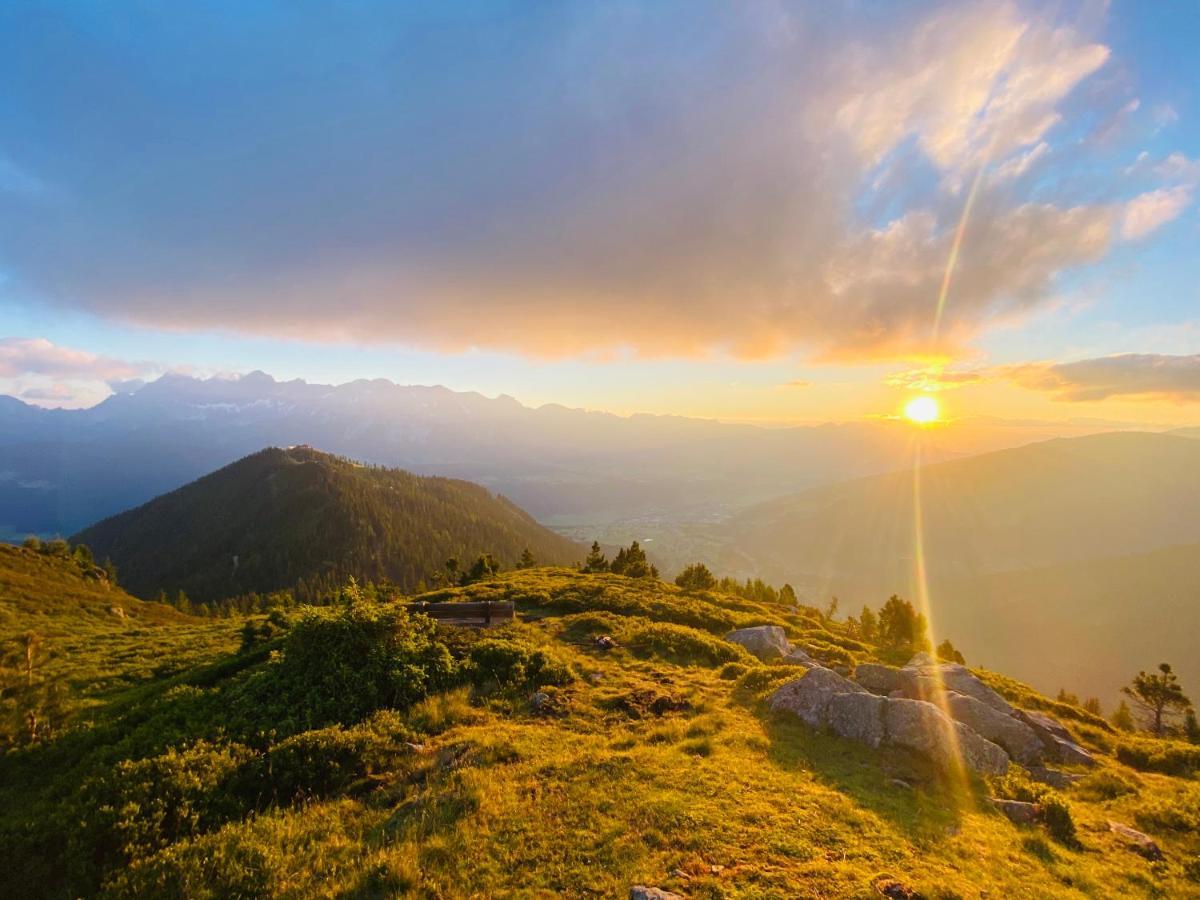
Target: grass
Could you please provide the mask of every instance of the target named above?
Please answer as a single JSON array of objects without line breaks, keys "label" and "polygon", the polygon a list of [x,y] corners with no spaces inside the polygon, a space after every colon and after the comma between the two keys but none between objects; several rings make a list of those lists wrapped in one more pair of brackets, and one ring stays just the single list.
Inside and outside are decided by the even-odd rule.
[{"label": "grass", "polygon": [[[251,896],[624,896],[632,883],[655,884],[695,898],[879,896],[875,885],[891,879],[931,897],[1194,897],[1200,890],[1188,867],[1200,854],[1193,779],[1133,770],[1112,756],[1079,788],[1063,793],[1078,845],[1053,840],[1041,827],[1015,827],[988,806],[989,784],[946,780],[916,755],[855,745],[769,713],[763,701],[775,684],[800,673],[739,656],[720,664],[709,643],[725,626],[782,622],[797,636],[802,629],[787,610],[685,594],[668,586],[544,569],[515,573],[449,595],[516,598],[524,621],[486,637],[521,649],[522,667],[542,649],[572,674],[539,689],[552,699],[547,710],[529,702],[534,686],[467,681],[399,710],[295,735],[248,735],[245,753],[212,757],[204,749],[188,757],[217,775],[177,781],[210,786],[191,795],[197,829],[97,874],[108,896],[222,897]],[[60,896],[95,892],[63,878],[49,844],[16,846],[9,840],[49,805],[69,803],[85,773],[106,778],[126,759],[157,759],[205,728],[272,667],[270,646],[248,663],[223,663],[234,649],[215,633],[201,644],[194,623],[164,624],[162,641],[178,638],[180,659],[203,668],[113,682],[97,694],[87,729],[0,760],[0,835],[6,845],[0,892],[7,896]],[[1125,849],[1106,827],[1110,818],[1147,828],[1168,857],[1153,864]],[[238,772],[255,772],[255,785],[277,785],[275,799],[245,803],[233,817],[205,799],[235,797]],[[469,661],[479,635],[446,636],[457,658]],[[105,653],[133,652],[121,639],[94,649],[87,668],[102,666]],[[602,652],[591,639],[612,634],[620,646]],[[206,732],[204,738],[232,746],[233,738]],[[826,638],[821,643],[860,655],[867,655]]]}]

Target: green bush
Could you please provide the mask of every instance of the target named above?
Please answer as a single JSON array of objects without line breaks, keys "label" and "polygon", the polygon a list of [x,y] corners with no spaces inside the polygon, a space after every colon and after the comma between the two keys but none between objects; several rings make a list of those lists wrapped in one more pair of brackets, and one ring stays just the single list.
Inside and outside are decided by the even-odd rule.
[{"label": "green bush", "polygon": [[1116,756],[1119,761],[1139,770],[1157,772],[1170,775],[1187,776],[1200,770],[1200,746],[1177,741],[1146,738],[1126,738],[1117,743]]},{"label": "green bush", "polygon": [[1041,818],[1049,834],[1053,839],[1067,847],[1075,848],[1079,846],[1075,824],[1068,804],[1062,797],[1050,791],[1039,800],[1041,811]]},{"label": "green bush", "polygon": [[471,679],[478,687],[504,689],[512,687],[536,687],[546,685],[562,685],[570,683],[574,678],[569,666],[549,649],[535,646],[522,639],[514,637],[488,637],[477,641],[469,651],[468,669]]},{"label": "green bush", "polygon": [[772,689],[779,684],[797,679],[803,675],[802,671],[792,666],[761,666],[750,669],[736,681],[736,689],[754,694],[765,693],[768,689]]},{"label": "green bush", "polygon": [[718,675],[722,680],[731,681],[735,681],[745,674],[751,667],[745,664],[738,662],[731,662],[724,665],[720,670]]},{"label": "green bush", "polygon": [[621,631],[627,623],[626,618],[607,611],[593,611],[564,616],[561,621],[564,635],[574,640],[588,639],[600,635],[615,635]]},{"label": "green bush", "polygon": [[1110,800],[1122,796],[1138,792],[1138,786],[1134,783],[1114,771],[1101,771],[1088,776],[1079,783],[1076,789],[1077,795],[1084,799]]},{"label": "green bush", "polygon": [[400,606],[360,602],[334,610],[306,609],[284,639],[282,658],[276,673],[294,711],[310,725],[354,722],[381,708],[405,708],[430,693],[451,684],[456,669],[447,647],[436,639],[436,626],[425,616],[411,616]]},{"label": "green bush", "polygon": [[745,662],[749,657],[746,651],[740,646],[689,627],[664,622],[636,626],[625,633],[625,641],[635,652],[656,656],[679,664],[713,666],[734,662]]},{"label": "green bush", "polygon": [[1192,786],[1172,794],[1171,799],[1161,799],[1144,805],[1135,812],[1135,818],[1140,828],[1152,831],[1159,830],[1169,830],[1184,833],[1200,833],[1200,788]]},{"label": "green bush", "polygon": [[271,794],[259,798],[257,805],[265,803],[288,804],[302,799],[326,797],[340,792],[375,773],[394,770],[402,759],[412,754],[403,745],[409,733],[393,711],[384,711],[355,727],[332,726],[295,735],[274,745],[254,769],[255,781]]},{"label": "green bush", "polygon": [[[246,804],[235,787],[243,766],[255,758],[252,750],[237,744],[218,745],[200,741],[182,750],[173,749],[151,758],[117,763],[109,772],[85,782],[77,798],[76,820],[87,825],[71,834],[71,856],[85,871],[93,865],[100,871],[124,865],[135,858],[147,856],[176,841],[209,830],[245,813]],[[85,881],[93,880],[84,871],[75,873]]]}]

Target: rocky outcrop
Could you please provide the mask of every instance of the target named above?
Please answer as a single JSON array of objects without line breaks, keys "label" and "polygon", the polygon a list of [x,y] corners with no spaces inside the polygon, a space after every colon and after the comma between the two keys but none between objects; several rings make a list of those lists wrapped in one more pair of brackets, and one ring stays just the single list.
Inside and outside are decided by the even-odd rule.
[{"label": "rocky outcrop", "polygon": [[968,769],[985,774],[1005,774],[1010,760],[1002,748],[981,737],[966,726],[949,718],[939,707],[927,701],[906,699],[888,699],[885,712],[885,725],[887,741],[892,744],[908,748],[920,753],[943,768],[954,769],[960,760]]},{"label": "rocky outcrop", "polygon": [[1043,753],[1042,742],[1032,728],[1014,716],[1000,711],[971,696],[949,691],[945,694],[944,710],[955,720],[964,724],[982,737],[1004,748],[1012,759],[1024,765],[1035,764],[1041,761]]},{"label": "rocky outcrop", "polygon": [[950,691],[972,697],[1001,712],[1011,716],[1014,712],[1014,708],[994,690],[986,685],[965,666],[958,664],[950,664],[926,666],[914,666],[910,664],[900,671],[900,688],[910,698],[936,701],[943,691]]},{"label": "rocky outcrop", "polygon": [[1086,776],[1078,774],[1065,773],[1061,771],[1035,765],[1026,767],[1031,780],[1062,790],[1069,788]]},{"label": "rocky outcrop", "polygon": [[854,672],[854,680],[873,694],[886,696],[900,689],[902,681],[901,670],[893,667],[880,664],[862,663],[857,666]]},{"label": "rocky outcrop", "polygon": [[1109,820],[1108,824],[1111,832],[1118,836],[1130,849],[1150,860],[1160,860],[1164,858],[1163,852],[1154,840],[1147,835],[1121,823]]},{"label": "rocky outcrop", "polygon": [[811,727],[818,727],[825,724],[827,710],[830,702],[835,696],[853,693],[867,693],[865,689],[828,669],[821,667],[815,667],[808,670],[801,678],[784,684],[773,693],[769,701],[770,708],[774,711],[786,711],[796,716]]},{"label": "rocky outcrop", "polygon": [[813,667],[802,677],[779,687],[770,698],[771,710],[791,713],[812,727],[825,727],[842,736],[875,747],[887,744],[913,749],[944,768],[956,768],[960,762],[976,772],[1002,774],[1007,771],[1009,759],[1004,750],[950,718],[932,703],[904,698],[886,698],[870,693],[860,685],[827,669]]},{"label": "rocky outcrop", "polygon": [[734,630],[725,635],[725,639],[740,645],[759,659],[765,661],[780,659],[788,655],[793,650],[782,627],[763,625]]},{"label": "rocky outcrop", "polygon": [[993,798],[989,801],[995,808],[1016,824],[1024,825],[1035,823],[1038,819],[1041,811],[1038,805],[1034,803],[1012,800]]},{"label": "rocky outcrop", "polygon": [[796,666],[807,668],[812,668],[820,665],[806,652],[800,648],[794,648],[780,660],[781,664]]},{"label": "rocky outcrop", "polygon": [[1018,718],[1032,729],[1042,743],[1046,756],[1061,763],[1091,767],[1095,765],[1096,761],[1092,754],[1077,743],[1069,731],[1056,720],[1045,714],[1021,709],[1017,714]]}]

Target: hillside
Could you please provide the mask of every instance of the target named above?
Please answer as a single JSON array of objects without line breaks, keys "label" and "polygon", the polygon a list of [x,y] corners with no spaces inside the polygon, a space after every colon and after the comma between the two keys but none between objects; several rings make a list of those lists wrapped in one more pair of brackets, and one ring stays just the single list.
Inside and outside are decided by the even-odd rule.
[{"label": "hillside", "polygon": [[491,553],[506,566],[514,563],[526,547],[543,563],[566,564],[583,557],[583,549],[544,528],[512,503],[477,485],[452,479],[418,476],[399,470],[368,467],[305,447],[262,450],[151,502],[86,528],[72,540],[89,544],[98,556],[111,558],[118,567],[122,583],[141,597],[184,590],[191,599],[205,602],[253,592],[262,593],[296,587],[303,600],[340,585],[347,577],[392,582],[409,591],[443,574],[445,560],[458,557],[465,566],[482,553]]},{"label": "hillside", "polygon": [[[1048,793],[1014,765],[1009,775],[961,778],[890,744],[874,749],[771,710],[766,698],[805,675],[805,667],[762,663],[720,636],[731,627],[773,623],[817,658],[857,667],[894,658],[808,610],[756,603],[723,594],[689,593],[655,581],[538,568],[427,596],[430,600],[508,599],[519,608],[517,624],[486,632],[434,627],[388,603],[365,599],[347,608],[301,611],[276,635],[238,654],[215,650],[204,664],[110,698],[87,726],[0,758],[0,895],[21,897],[104,896],[628,896],[632,884],[656,885],[694,898],[1191,896],[1200,885],[1200,790],[1193,775],[1200,753],[1119,735],[1081,709],[1041,699],[1015,682],[982,672],[1013,704],[1052,712],[1097,757],[1098,766],[1060,794]],[[1036,796],[1059,812],[1056,825],[1014,825],[988,803],[991,796]],[[1152,863],[1108,827],[1111,819],[1148,832],[1166,858]],[[1175,754],[1177,776],[1154,771],[1167,756],[1132,752],[1150,745]],[[612,636],[617,646],[606,650],[595,637]]]},{"label": "hillside", "polygon": [[[918,478],[926,564],[936,627],[954,635],[973,654],[1049,691],[1062,687],[1113,702],[1122,671],[1151,667],[1164,658],[1186,668],[1189,689],[1200,691],[1200,674],[1192,663],[1199,593],[1195,567],[1185,550],[1169,549],[1200,542],[1200,441],[1178,436],[1130,432],[1055,440],[922,467]],[[753,507],[713,532],[713,543],[725,549],[712,557],[722,570],[756,574],[770,581],[792,583],[801,597],[819,604],[836,595],[847,613],[896,593],[917,598],[914,473],[907,471],[842,483]]]}]

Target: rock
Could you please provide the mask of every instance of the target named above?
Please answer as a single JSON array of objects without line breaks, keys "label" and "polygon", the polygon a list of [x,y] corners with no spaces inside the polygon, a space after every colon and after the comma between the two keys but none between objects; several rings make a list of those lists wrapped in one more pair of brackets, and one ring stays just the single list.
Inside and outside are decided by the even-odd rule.
[{"label": "rock", "polygon": [[616,642],[611,636],[606,635],[602,635],[595,638],[594,645],[597,649],[605,651],[614,649],[618,646]]},{"label": "rock", "polygon": [[768,661],[783,658],[793,650],[782,627],[765,625],[734,630],[725,635],[725,639],[742,646],[752,654],[761,660]]},{"label": "rock", "polygon": [[864,663],[857,666],[854,673],[854,680],[873,694],[887,696],[901,688],[901,675],[899,669],[881,664]]},{"label": "rock", "polygon": [[884,708],[888,702],[885,698],[867,692],[837,694],[831,698],[825,712],[825,720],[828,727],[839,736],[858,741],[877,749],[886,737],[884,715]]},{"label": "rock", "polygon": [[651,887],[639,885],[631,887],[629,896],[630,900],[685,900],[682,895],[655,887]]},{"label": "rock", "polygon": [[945,693],[944,710],[954,719],[966,725],[982,737],[1004,748],[1013,760],[1026,765],[1041,761],[1043,754],[1043,745],[1037,734],[1031,727],[1015,717],[1004,713],[973,697],[951,691]]},{"label": "rock", "polygon": [[111,606],[109,609],[110,613],[118,617],[118,618],[125,619],[126,614],[122,606]]},{"label": "rock", "polygon": [[1096,765],[1096,761],[1091,753],[1076,743],[1070,732],[1056,720],[1044,714],[1026,710],[1019,710],[1016,715],[1020,720],[1031,727],[1042,743],[1046,754],[1050,758],[1059,762],[1090,767]]},{"label": "rock", "polygon": [[941,691],[951,691],[972,697],[1007,715],[1014,715],[1015,709],[995,691],[986,685],[965,666],[954,664],[914,667],[911,664],[900,671],[901,687],[910,698],[936,701]]},{"label": "rock", "polygon": [[937,665],[937,661],[929,652],[921,652],[916,654],[910,659],[906,665],[907,668],[915,668],[932,666]]},{"label": "rock", "polygon": [[905,780],[897,777],[889,780],[889,784],[900,789],[911,790],[912,788],[912,784]]},{"label": "rock", "polygon": [[1160,860],[1164,858],[1164,854],[1153,839],[1147,835],[1128,826],[1114,821],[1108,821],[1110,830],[1124,841],[1129,848],[1150,860]]},{"label": "rock", "polygon": [[990,803],[1015,824],[1023,825],[1035,823],[1041,813],[1038,804],[1013,800],[994,798],[990,798]]},{"label": "rock", "polygon": [[865,689],[829,669],[815,667],[808,670],[801,678],[784,684],[771,695],[769,702],[771,710],[790,712],[812,727],[818,727],[824,724],[827,707],[834,696],[849,693],[866,693]]},{"label": "rock", "polygon": [[888,699],[884,708],[887,742],[919,752],[943,768],[954,768],[960,763],[974,771],[987,774],[1006,774],[1010,759],[1001,747],[983,738],[961,723],[953,721],[935,705],[926,701],[907,699]]},{"label": "rock", "polygon": [[812,668],[820,665],[806,652],[800,648],[793,648],[790,652],[781,659],[780,663],[785,665],[798,666],[806,668]]},{"label": "rock", "polygon": [[1065,789],[1070,787],[1086,776],[1078,774],[1072,774],[1040,766],[1028,766],[1027,771],[1032,780],[1046,784],[1057,789]]},{"label": "rock", "polygon": [[871,883],[876,892],[890,900],[918,900],[922,896],[910,887],[888,875],[880,875]]},{"label": "rock", "polygon": [[533,694],[530,703],[534,711],[544,711],[549,708],[551,698],[547,693],[539,691]]}]

